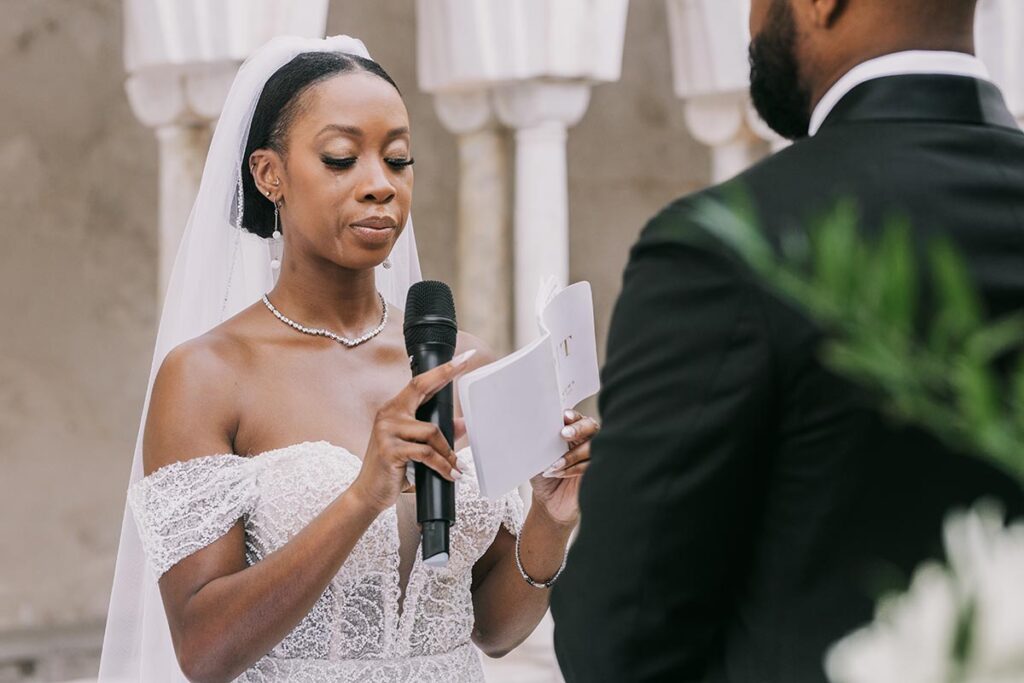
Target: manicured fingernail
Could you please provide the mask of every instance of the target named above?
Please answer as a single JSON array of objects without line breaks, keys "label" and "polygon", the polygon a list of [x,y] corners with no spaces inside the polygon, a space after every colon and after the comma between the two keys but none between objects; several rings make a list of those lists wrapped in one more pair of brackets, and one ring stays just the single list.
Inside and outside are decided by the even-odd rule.
[{"label": "manicured fingernail", "polygon": [[575,420],[576,418],[576,412],[572,410],[566,410],[564,413],[564,419],[567,420]]},{"label": "manicured fingernail", "polygon": [[475,348],[456,357],[452,361],[452,367],[459,368],[466,364],[477,352]]},{"label": "manicured fingernail", "polygon": [[561,431],[561,435],[565,438],[570,439],[576,436],[576,429],[571,426],[565,426]]},{"label": "manicured fingernail", "polygon": [[454,468],[451,471],[451,475],[453,479],[457,481],[461,479],[463,475],[460,471]]},{"label": "manicured fingernail", "polygon": [[563,470],[567,464],[565,458],[561,457],[542,473],[545,478],[554,478],[562,476]]}]

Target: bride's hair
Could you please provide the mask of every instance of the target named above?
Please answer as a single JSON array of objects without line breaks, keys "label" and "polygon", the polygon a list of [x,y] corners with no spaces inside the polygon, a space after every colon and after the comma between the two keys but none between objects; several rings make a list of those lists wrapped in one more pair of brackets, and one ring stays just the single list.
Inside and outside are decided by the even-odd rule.
[{"label": "bride's hair", "polygon": [[285,155],[287,131],[299,112],[301,95],[310,87],[332,76],[343,73],[366,72],[380,77],[399,90],[394,81],[378,63],[357,55],[334,52],[309,52],[298,55],[275,72],[266,82],[255,108],[241,165],[241,174],[243,189],[243,205],[242,228],[265,238],[271,237],[274,225],[273,204],[263,196],[256,186],[249,168],[249,159],[254,150],[268,148]]}]

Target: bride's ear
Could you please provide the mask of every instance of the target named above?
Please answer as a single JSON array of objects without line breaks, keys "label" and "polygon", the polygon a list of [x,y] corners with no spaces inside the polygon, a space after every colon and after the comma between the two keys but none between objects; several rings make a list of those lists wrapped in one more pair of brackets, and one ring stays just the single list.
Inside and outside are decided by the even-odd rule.
[{"label": "bride's ear", "polygon": [[282,166],[280,157],[274,150],[263,148],[253,151],[249,158],[249,167],[256,186],[260,193],[272,201],[277,202],[281,197],[281,170]]}]

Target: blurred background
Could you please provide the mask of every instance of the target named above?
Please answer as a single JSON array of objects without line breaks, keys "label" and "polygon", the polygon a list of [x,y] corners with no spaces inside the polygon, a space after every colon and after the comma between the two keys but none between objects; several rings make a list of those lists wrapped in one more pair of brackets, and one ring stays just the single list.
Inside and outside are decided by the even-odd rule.
[{"label": "blurred background", "polygon": [[[134,443],[149,370],[162,289],[198,184],[212,127],[239,61],[275,34],[331,35],[343,32],[359,38],[399,84],[410,112],[417,165],[414,210],[424,276],[452,283],[462,325],[505,353],[530,338],[534,327],[532,294],[541,275],[592,282],[600,353],[629,248],[648,217],[669,201],[741,170],[781,145],[751,112],[746,95],[746,0],[298,0],[0,0],[0,293],[0,682],[86,680],[96,673]],[[982,0],[978,29],[980,50],[1018,117],[1024,118],[1024,7],[1020,0]],[[525,646],[487,668],[493,681],[558,681],[546,623]]]}]

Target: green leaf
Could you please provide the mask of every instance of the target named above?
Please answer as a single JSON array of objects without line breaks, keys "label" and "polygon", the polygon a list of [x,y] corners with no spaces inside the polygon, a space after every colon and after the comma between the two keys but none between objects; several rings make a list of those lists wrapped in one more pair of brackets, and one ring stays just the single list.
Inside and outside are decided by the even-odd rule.
[{"label": "green leaf", "polygon": [[881,270],[880,279],[884,282],[879,303],[879,311],[884,320],[898,332],[906,337],[912,334],[918,293],[917,285],[918,277],[909,224],[904,221],[891,223],[880,241],[875,260]]},{"label": "green leaf", "polygon": [[802,267],[808,263],[811,255],[811,245],[806,233],[798,231],[786,231],[781,236],[781,249],[782,255],[787,263]]},{"label": "green leaf", "polygon": [[991,423],[999,419],[1000,407],[998,397],[998,386],[993,371],[990,367],[967,358],[964,358],[953,366],[952,371],[953,382],[958,393],[957,400],[962,413],[974,427],[980,430],[987,428]]},{"label": "green leaf", "polygon": [[1017,431],[1021,438],[1022,445],[1024,445],[1024,354],[1021,354],[1018,358],[1015,369],[1011,375],[1010,382],[1010,400],[1013,418]]},{"label": "green leaf", "polygon": [[903,378],[903,370],[901,365],[882,344],[852,344],[836,341],[826,344],[823,350],[823,359],[826,364],[844,374],[858,378],[869,386],[884,387],[900,383]]},{"label": "green leaf", "polygon": [[967,339],[965,345],[966,352],[979,361],[986,362],[995,360],[1007,353],[1024,346],[1024,312],[1018,312],[986,326],[971,334]]},{"label": "green leaf", "polygon": [[816,286],[832,294],[833,298],[841,305],[848,308],[851,302],[858,283],[858,277],[866,260],[864,256],[864,247],[858,238],[856,211],[850,203],[841,203],[826,219],[819,230],[814,235],[812,240],[814,279]]},{"label": "green leaf", "polygon": [[976,606],[974,600],[968,600],[959,607],[955,625],[951,650],[954,671],[953,680],[958,681],[965,680],[969,660],[974,648],[973,642],[975,635],[973,625],[977,622],[976,615]]},{"label": "green leaf", "polygon": [[941,239],[930,245],[929,257],[936,301],[936,319],[932,328],[932,344],[940,351],[949,351],[972,331],[982,324],[982,306],[965,264],[952,243],[945,239]]},{"label": "green leaf", "polygon": [[698,223],[710,234],[738,253],[754,270],[764,274],[775,267],[775,254],[770,244],[763,235],[755,222],[748,217],[737,207],[728,205],[716,200],[706,200],[699,205],[696,214]]},{"label": "green leaf", "polygon": [[[830,368],[869,389],[890,416],[925,429],[958,450],[968,450],[1011,469],[1024,483],[1024,355],[1006,383],[994,368],[995,362],[1024,345],[1024,313],[985,324],[982,301],[965,263],[949,239],[928,244],[927,263],[932,296],[931,320],[918,321],[920,269],[912,231],[907,221],[888,221],[876,242],[868,239],[872,226],[860,226],[854,204],[842,203],[806,232],[799,230],[781,235],[781,247],[777,254],[742,201],[735,207],[713,202],[703,206],[699,221],[709,232],[738,253],[773,290],[803,309],[826,332],[820,359]],[[924,322],[926,335],[919,333],[918,322]]]},{"label": "green leaf", "polygon": [[1008,383],[1009,405],[1007,432],[1012,442],[1007,443],[1004,450],[1005,454],[1004,462],[1024,480],[1024,352],[1017,356],[1014,368],[1010,374]]}]

